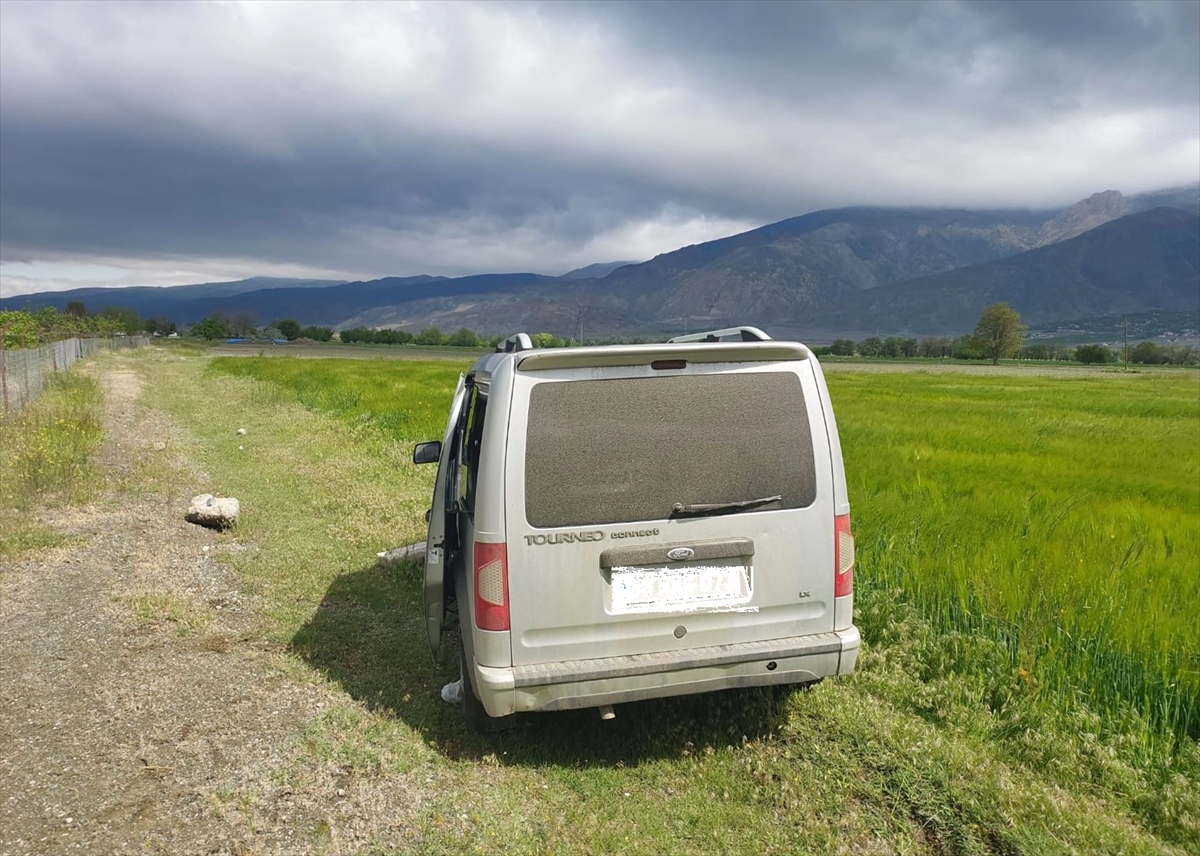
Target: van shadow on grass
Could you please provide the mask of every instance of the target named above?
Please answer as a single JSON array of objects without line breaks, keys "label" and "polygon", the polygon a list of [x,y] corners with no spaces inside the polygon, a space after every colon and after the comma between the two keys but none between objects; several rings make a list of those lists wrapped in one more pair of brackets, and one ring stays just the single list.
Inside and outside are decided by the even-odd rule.
[{"label": "van shadow on grass", "polygon": [[628,766],[658,758],[675,758],[736,745],[776,733],[786,718],[787,699],[797,688],[754,688],[618,705],[616,720],[603,722],[595,709],[521,715],[515,729],[490,735],[474,735],[465,729],[457,706],[441,701],[440,687],[458,677],[457,634],[447,632],[437,659],[430,656],[422,614],[421,563],[410,561],[387,571],[375,565],[341,575],[332,582],[314,613],[293,637],[290,648],[314,668],[341,685],[350,696],[379,713],[399,719],[417,731],[427,743],[451,758],[479,759],[490,754],[506,764],[592,766]]}]

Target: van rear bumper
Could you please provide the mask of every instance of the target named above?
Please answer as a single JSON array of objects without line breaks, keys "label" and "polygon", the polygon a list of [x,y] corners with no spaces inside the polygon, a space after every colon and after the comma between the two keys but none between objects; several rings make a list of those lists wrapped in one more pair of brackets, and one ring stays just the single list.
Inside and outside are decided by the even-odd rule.
[{"label": "van rear bumper", "polygon": [[828,676],[847,674],[853,670],[860,645],[859,630],[853,625],[846,630],[771,640],[655,653],[503,668],[474,665],[474,685],[481,702],[491,716],[502,716],[516,712],[561,710],[741,687],[812,682]]}]

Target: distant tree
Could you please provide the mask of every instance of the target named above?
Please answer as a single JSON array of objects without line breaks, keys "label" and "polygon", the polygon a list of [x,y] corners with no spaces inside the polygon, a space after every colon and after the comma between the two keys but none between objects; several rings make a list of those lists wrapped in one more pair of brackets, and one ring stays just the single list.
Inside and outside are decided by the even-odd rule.
[{"label": "distant tree", "polygon": [[230,337],[229,325],[223,316],[215,313],[192,326],[190,332],[191,336],[212,340]]},{"label": "distant tree", "polygon": [[1114,361],[1115,357],[1111,349],[1106,346],[1097,344],[1088,344],[1077,347],[1074,356],[1076,361],[1086,364],[1107,364]]},{"label": "distant tree", "polygon": [[321,342],[327,342],[331,340],[333,335],[332,329],[328,327],[319,327],[311,325],[305,327],[300,330],[300,337],[310,339]]},{"label": "distant tree", "polygon": [[837,339],[830,345],[830,353],[834,355],[843,356],[853,356],[855,347],[854,341],[847,339]]},{"label": "distant tree", "polygon": [[979,345],[975,337],[970,335],[957,337],[950,342],[949,350],[951,358],[966,360],[980,360],[988,358],[987,355]]},{"label": "distant tree", "polygon": [[535,348],[550,348],[567,347],[568,340],[554,336],[553,334],[545,332],[540,332],[531,336],[531,341]]},{"label": "distant tree", "polygon": [[1172,345],[1168,351],[1169,363],[1181,365],[1197,365],[1200,361],[1200,352],[1193,345]]},{"label": "distant tree", "polygon": [[284,337],[290,341],[300,337],[301,333],[301,325],[294,319],[282,319],[275,322],[274,326],[280,331]]},{"label": "distant tree", "polygon": [[445,337],[438,327],[431,327],[423,330],[415,337],[414,342],[419,345],[444,345]]},{"label": "distant tree", "polygon": [[479,338],[475,332],[466,328],[461,328],[447,339],[447,344],[458,347],[475,347],[479,345]]},{"label": "distant tree", "polygon": [[177,327],[174,321],[163,315],[159,315],[145,321],[145,330],[152,335],[168,336],[177,332]]},{"label": "distant tree", "polygon": [[1135,346],[1131,352],[1131,361],[1135,363],[1151,365],[1167,363],[1170,359],[1168,350],[1152,342],[1144,341]]},{"label": "distant tree", "polygon": [[257,325],[256,319],[253,313],[246,311],[242,311],[233,314],[229,319],[228,324],[229,330],[231,335],[237,337],[244,337],[253,335]]},{"label": "distant tree", "polygon": [[998,302],[984,307],[975,329],[974,338],[979,349],[996,365],[1000,359],[1018,353],[1023,344],[1027,327],[1021,323],[1019,314],[1006,303]]},{"label": "distant tree", "polygon": [[1049,346],[1045,344],[1036,344],[1025,347],[1023,355],[1025,359],[1045,361],[1051,359],[1051,351]]},{"label": "distant tree", "polygon": [[900,341],[900,351],[902,356],[907,357],[917,357],[919,348],[916,338],[907,338]]},{"label": "distant tree", "polygon": [[80,318],[88,316],[88,312],[84,303],[80,301],[73,300],[66,303],[64,309],[64,314]]},{"label": "distant tree", "polygon": [[868,337],[859,344],[857,349],[859,354],[863,356],[872,357],[880,356],[883,351],[883,341],[877,337]]},{"label": "distant tree", "polygon": [[114,306],[108,306],[100,311],[101,317],[106,318],[114,322],[118,329],[127,335],[131,335],[140,332],[145,329],[145,322],[132,310],[124,307]]},{"label": "distant tree", "polygon": [[895,358],[901,356],[901,342],[897,337],[891,336],[884,341],[882,348],[883,355],[890,358]]},{"label": "distant tree", "polygon": [[923,357],[932,358],[943,358],[950,354],[950,341],[944,337],[928,337],[921,340],[918,346],[918,355]]}]

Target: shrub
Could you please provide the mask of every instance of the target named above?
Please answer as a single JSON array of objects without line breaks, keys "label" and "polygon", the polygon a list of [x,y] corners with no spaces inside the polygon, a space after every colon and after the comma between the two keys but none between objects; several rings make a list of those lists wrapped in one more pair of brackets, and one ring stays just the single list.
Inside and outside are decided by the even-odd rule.
[{"label": "shrub", "polygon": [[1114,362],[1115,357],[1111,349],[1106,346],[1097,344],[1080,345],[1075,351],[1074,357],[1076,361],[1086,364],[1106,364]]},{"label": "shrub", "polygon": [[475,332],[466,328],[461,328],[447,339],[447,344],[458,347],[477,347],[479,344],[479,339]]},{"label": "shrub", "polygon": [[230,328],[223,316],[215,313],[192,326],[190,331],[190,335],[208,340],[226,338],[230,337]]}]

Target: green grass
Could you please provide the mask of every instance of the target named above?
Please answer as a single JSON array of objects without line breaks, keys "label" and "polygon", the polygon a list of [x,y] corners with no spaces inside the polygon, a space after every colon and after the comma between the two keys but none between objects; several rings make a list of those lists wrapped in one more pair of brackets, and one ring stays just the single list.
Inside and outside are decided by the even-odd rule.
[{"label": "green grass", "polygon": [[1132,704],[1159,729],[1200,737],[1200,574],[1200,389],[1196,376],[1150,374],[1132,377],[1044,377],[836,373],[828,377],[843,444],[860,559],[859,587],[903,593],[939,630],[979,632],[1002,643],[1014,668],[1021,668],[1051,706],[1080,693],[1092,708],[1123,716],[1122,706]]},{"label": "green grass", "polygon": [[[611,724],[586,711],[528,717],[515,731],[487,738],[470,735],[437,690],[458,671],[453,644],[432,661],[425,646],[419,570],[413,563],[388,572],[375,566],[373,552],[419,538],[433,473],[410,463],[411,442],[439,436],[459,366],[406,362],[164,359],[143,356],[147,395],[183,429],[182,450],[209,473],[208,488],[243,500],[239,537],[252,548],[229,557],[262,606],[262,635],[289,643],[276,665],[287,680],[335,681],[344,699],[306,724],[303,749],[280,783],[300,788],[313,767],[342,769],[349,780],[391,794],[395,833],[364,848],[371,852],[673,852],[1148,853],[1195,852],[1200,846],[1200,748],[1169,725],[1195,703],[1181,683],[1140,699],[1128,687],[1106,691],[1108,671],[1186,677],[1187,656],[1194,656],[1196,537],[1196,378],[1169,376],[1035,378],[873,374],[829,376],[845,450],[860,554],[857,621],[868,637],[856,674],[806,690],[735,692],[625,705]],[[1139,622],[1114,604],[1122,598],[1155,618]],[[1065,569],[1055,576],[1038,570],[1051,562]]]},{"label": "green grass", "polygon": [[265,380],[290,390],[301,404],[315,411],[330,413],[355,428],[377,429],[388,437],[403,441],[441,439],[446,423],[446,415],[458,376],[469,368],[469,363],[407,361],[399,364],[336,359],[311,360],[293,357],[267,357],[255,358],[221,357],[213,360],[209,370],[217,374]]},{"label": "green grass", "polygon": [[161,591],[154,591],[131,596],[125,599],[134,617],[140,624],[147,625],[169,624],[174,627],[176,635],[183,637],[192,636],[207,627],[214,618],[213,610],[201,600],[192,595]]},{"label": "green grass", "polygon": [[102,439],[102,395],[98,382],[92,377],[73,370],[52,375],[42,395],[0,425],[0,540],[0,557],[58,543],[59,538],[36,522],[32,513],[34,507],[52,507],[86,498],[94,484],[94,470],[91,464],[91,455]]}]

